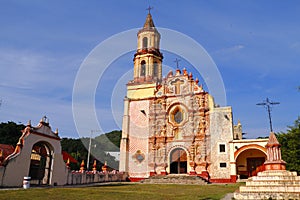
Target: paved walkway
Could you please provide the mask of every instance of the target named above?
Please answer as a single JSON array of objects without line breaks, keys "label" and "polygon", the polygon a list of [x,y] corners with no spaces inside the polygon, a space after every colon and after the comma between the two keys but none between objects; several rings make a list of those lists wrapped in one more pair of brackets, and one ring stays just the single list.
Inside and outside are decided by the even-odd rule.
[{"label": "paved walkway", "polygon": [[234,193],[229,193],[227,194],[226,194],[224,198],[220,199],[223,200],[232,200],[232,199],[234,195]]}]

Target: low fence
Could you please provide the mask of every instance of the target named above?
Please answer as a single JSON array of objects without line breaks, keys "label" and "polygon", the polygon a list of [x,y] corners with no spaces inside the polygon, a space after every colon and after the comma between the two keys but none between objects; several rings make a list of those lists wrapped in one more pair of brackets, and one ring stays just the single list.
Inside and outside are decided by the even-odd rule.
[{"label": "low fence", "polygon": [[127,177],[128,177],[126,173],[122,173],[100,172],[80,172],[70,171],[68,174],[67,181],[67,185],[87,184],[95,183],[110,182],[120,182],[127,181]]}]

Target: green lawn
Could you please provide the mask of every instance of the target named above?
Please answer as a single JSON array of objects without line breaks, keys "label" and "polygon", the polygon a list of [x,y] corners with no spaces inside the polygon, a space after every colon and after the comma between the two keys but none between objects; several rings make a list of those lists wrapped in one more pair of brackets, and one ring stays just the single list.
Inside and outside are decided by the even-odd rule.
[{"label": "green lawn", "polygon": [[22,189],[14,190],[0,190],[0,199],[12,199],[16,200],[20,199],[25,200],[39,200],[43,198],[49,200],[59,200],[63,199],[70,200],[93,200],[97,199],[104,200],[115,200],[136,199],[151,200],[155,199],[157,200],[180,199],[184,200],[195,199],[214,199],[219,200],[226,195],[224,194],[234,192],[238,188],[240,184],[228,184],[192,185],[170,185],[148,184],[110,184],[108,185],[104,185],[89,187],[81,187],[71,188],[67,187],[45,188],[31,188],[26,190]]}]

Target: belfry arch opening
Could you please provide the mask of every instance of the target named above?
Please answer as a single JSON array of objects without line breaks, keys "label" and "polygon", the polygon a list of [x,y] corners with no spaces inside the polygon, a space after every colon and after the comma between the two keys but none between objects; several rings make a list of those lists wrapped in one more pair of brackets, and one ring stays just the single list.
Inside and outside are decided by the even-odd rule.
[{"label": "belfry arch opening", "polygon": [[181,148],[177,148],[173,150],[172,150],[170,154],[170,174],[186,174],[187,172],[187,154],[185,150]]},{"label": "belfry arch opening", "polygon": [[29,175],[31,178],[31,184],[42,185],[46,185],[50,183],[50,179],[52,162],[52,154],[51,147],[48,143],[42,142],[38,142],[33,145],[31,152],[31,160],[30,164]]},{"label": "belfry arch opening", "polygon": [[141,61],[141,67],[140,76],[145,76],[146,72],[146,63],[143,59],[143,61]]},{"label": "belfry arch opening", "polygon": [[144,49],[148,48],[148,39],[149,38],[145,37],[143,39],[142,46],[143,50]]},{"label": "belfry arch opening", "polygon": [[156,77],[158,76],[158,63],[155,61],[153,64],[153,76]]}]

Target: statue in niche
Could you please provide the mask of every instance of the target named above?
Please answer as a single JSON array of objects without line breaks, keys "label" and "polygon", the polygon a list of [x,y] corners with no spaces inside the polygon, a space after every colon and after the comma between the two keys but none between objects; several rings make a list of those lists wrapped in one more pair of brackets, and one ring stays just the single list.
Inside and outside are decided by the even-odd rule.
[{"label": "statue in niche", "polygon": [[178,127],[173,127],[172,132],[172,137],[173,135],[175,139],[179,139],[179,132]]},{"label": "statue in niche", "polygon": [[193,161],[195,157],[195,150],[194,141],[190,147],[190,153],[191,151],[190,156],[190,160]]},{"label": "statue in niche", "polygon": [[167,126],[163,125],[162,124],[160,132],[160,136],[166,136],[166,127]]},{"label": "statue in niche", "polygon": [[203,134],[205,132],[206,124],[204,117],[202,117],[200,121],[199,127],[200,131],[200,134]]},{"label": "statue in niche", "polygon": [[195,159],[195,163],[200,164],[203,159],[201,153],[201,147],[199,143],[197,146],[196,144],[196,149],[195,153],[196,151]]},{"label": "statue in niche", "polygon": [[200,101],[200,107],[204,107],[205,103],[205,99],[204,96],[201,96]]}]

